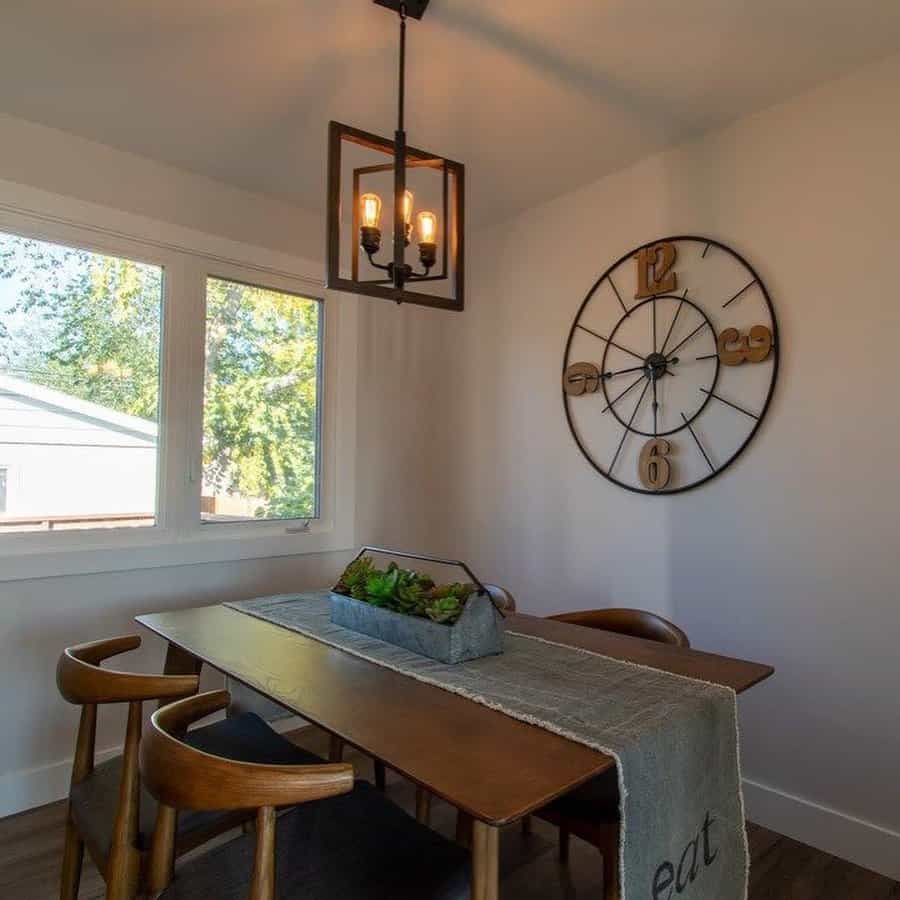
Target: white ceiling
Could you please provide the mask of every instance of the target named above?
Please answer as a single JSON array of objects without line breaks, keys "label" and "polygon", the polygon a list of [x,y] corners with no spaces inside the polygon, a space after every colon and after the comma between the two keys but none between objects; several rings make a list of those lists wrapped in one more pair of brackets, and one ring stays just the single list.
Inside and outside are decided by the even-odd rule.
[{"label": "white ceiling", "polygon": [[[433,0],[423,22],[410,23],[407,127],[411,143],[467,163],[469,215],[477,224],[494,221],[601,176],[658,149],[772,103],[900,48],[900,4],[894,0],[547,0]],[[396,19],[392,13],[361,0],[2,0],[0,39],[0,110],[318,210],[323,207],[326,125],[332,118],[389,136],[395,126]]]}]

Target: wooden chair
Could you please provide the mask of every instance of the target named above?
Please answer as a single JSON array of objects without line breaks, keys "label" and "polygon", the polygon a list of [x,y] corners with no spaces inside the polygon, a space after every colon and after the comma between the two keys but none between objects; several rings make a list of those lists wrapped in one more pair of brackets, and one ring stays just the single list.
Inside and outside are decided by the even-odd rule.
[{"label": "wooden chair", "polygon": [[[161,900],[194,900],[214,897],[219,900],[273,900],[277,896],[319,900],[449,900],[468,891],[471,868],[467,852],[413,820],[365,781],[354,784],[352,765],[344,764],[285,766],[247,764],[197,750],[180,738],[190,723],[228,705],[228,692],[217,691],[178,701],[155,712],[141,750],[141,774],[160,806],[151,848],[149,888]],[[177,809],[224,809],[256,809],[256,834],[245,834],[175,868],[175,822]],[[275,815],[279,806],[293,806],[287,813]]]},{"label": "wooden chair", "polygon": [[[483,586],[497,608],[504,613],[516,611],[516,601],[512,594],[503,587],[493,584],[486,583]],[[428,825],[430,820],[432,795],[422,787],[416,787],[416,817],[419,822]],[[469,843],[471,836],[471,820],[464,814],[460,812],[457,816],[457,841],[465,846]]]},{"label": "wooden chair", "polygon": [[635,609],[610,608],[566,613],[549,616],[549,619],[590,628],[613,632],[686,648],[691,646],[686,634],[673,623],[654,613]]},{"label": "wooden chair", "polygon": [[[568,860],[570,834],[574,834],[600,850],[603,860],[604,900],[618,900],[620,893],[618,860],[620,823],[617,772],[613,769],[578,789],[560,798],[535,814],[558,827],[560,836],[559,859],[564,862]],[[567,613],[551,616],[550,619],[576,625],[609,631],[686,648],[690,646],[687,635],[673,623],[651,612],[633,609],[611,608]],[[530,827],[527,819],[522,822],[526,832]]]},{"label": "wooden chair", "polygon": [[[74,646],[63,651],[57,667],[57,683],[63,698],[82,707],[70,787],[60,893],[61,900],[77,900],[85,846],[107,884],[107,898],[118,900],[134,897],[141,886],[142,867],[156,815],[156,803],[141,789],[138,770],[144,700],[168,701],[197,693],[199,681],[198,675],[154,675],[101,669],[101,661],[139,647],[142,640],[137,636],[126,636]],[[276,763],[322,762],[273,732],[257,715],[245,714],[192,731],[187,739],[197,747],[227,753],[242,759]],[[248,819],[246,813],[190,812],[179,818],[175,848],[180,854]],[[98,705],[128,703],[128,716],[123,755],[95,765],[95,743]]]}]

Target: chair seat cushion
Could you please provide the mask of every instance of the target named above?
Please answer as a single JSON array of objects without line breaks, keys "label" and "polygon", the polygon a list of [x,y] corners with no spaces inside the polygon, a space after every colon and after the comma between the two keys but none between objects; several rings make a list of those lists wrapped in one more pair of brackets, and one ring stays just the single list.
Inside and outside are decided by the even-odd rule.
[{"label": "chair seat cushion", "polygon": [[546,808],[551,812],[566,818],[598,823],[613,823],[619,821],[619,793],[617,770],[613,768],[554,801]]},{"label": "chair seat cushion", "polygon": [[[416,821],[367,783],[358,782],[351,794],[300,805],[278,817],[276,845],[276,897],[282,900],[468,900],[470,887],[470,853]],[[174,881],[160,896],[159,900],[194,900],[203,896],[223,900],[248,900],[255,851],[255,834],[243,835],[177,867]]]},{"label": "chair seat cushion", "polygon": [[[315,755],[299,748],[273,730],[256,714],[246,713],[187,732],[186,743],[209,753],[246,762],[277,764],[320,764],[324,761]],[[122,768],[122,757],[116,757],[96,767],[87,778],[72,787],[70,801],[73,816],[83,837],[95,855],[105,858],[108,854],[118,807]],[[229,813],[184,810],[178,815],[178,842],[180,846],[191,846],[232,826],[241,818]],[[153,797],[142,789],[140,804],[139,847],[147,850],[155,825],[157,806]]]}]

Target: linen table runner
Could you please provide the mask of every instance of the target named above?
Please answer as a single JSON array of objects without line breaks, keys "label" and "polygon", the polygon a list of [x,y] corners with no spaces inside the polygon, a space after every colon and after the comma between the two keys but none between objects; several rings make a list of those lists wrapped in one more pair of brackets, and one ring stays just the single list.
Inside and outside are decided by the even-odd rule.
[{"label": "linen table runner", "polygon": [[507,630],[504,653],[455,665],[441,663],[331,623],[328,590],[226,603],[229,607],[286,628],[548,730],[614,757],[618,767],[622,824],[620,867],[623,900],[746,900],[749,863],[741,788],[735,692],[730,689]]}]

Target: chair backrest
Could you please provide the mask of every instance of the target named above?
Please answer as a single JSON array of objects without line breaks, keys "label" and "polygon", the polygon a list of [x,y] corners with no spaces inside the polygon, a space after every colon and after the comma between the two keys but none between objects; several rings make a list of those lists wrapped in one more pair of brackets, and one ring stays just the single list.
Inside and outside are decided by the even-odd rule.
[{"label": "chair backrest", "polygon": [[[138,758],[142,727],[142,708],[144,700],[167,700],[195,694],[199,687],[199,677],[195,675],[165,675],[143,674],[104,669],[99,666],[103,660],[140,647],[140,636],[123,636],[74,646],[64,650],[57,664],[57,685],[62,696],[71,703],[82,706],[71,778],[72,786],[83,781],[94,771],[98,704],[128,703],[128,717],[122,757],[122,770],[110,857],[112,867],[129,866],[125,860],[131,848],[136,845],[139,826],[139,798],[140,794]],[[104,877],[110,877],[106,867],[102,867]]]},{"label": "chair backrest", "polygon": [[483,584],[485,589],[497,608],[504,612],[516,612],[516,603],[515,599],[511,593],[502,587],[494,584]]},{"label": "chair backrest", "polygon": [[94,763],[98,704],[129,703],[129,716],[123,755],[123,777],[137,777],[137,749],[140,738],[142,704],[143,700],[180,698],[194,693],[199,689],[199,677],[194,675],[185,676],[142,674],[103,669],[99,666],[103,660],[140,647],[140,636],[124,636],[81,644],[65,649],[59,659],[57,667],[57,683],[60,693],[68,702],[82,706],[71,783],[78,783],[93,771]]},{"label": "chair backrest", "polygon": [[149,730],[142,743],[140,770],[146,787],[159,803],[158,817],[151,845],[148,884],[151,893],[165,889],[174,871],[176,814],[179,809],[208,810],[257,809],[257,846],[250,900],[274,900],[275,834],[275,808],[331,797],[353,791],[354,771],[351,764],[293,765],[272,765],[241,762],[209,754],[188,745],[182,740],[192,722],[228,707],[231,698],[227,691],[213,691],[177,701],[156,711],[152,716]]},{"label": "chair backrest", "polygon": [[553,620],[600,630],[604,630],[686,648],[690,648],[690,642],[686,634],[677,626],[659,615],[644,610],[617,608],[610,608],[565,613],[547,617]]},{"label": "chair backrest", "polygon": [[141,637],[134,635],[101,640],[78,645],[65,649],[59,659],[57,667],[57,685],[63,697],[71,703],[78,705],[135,702],[153,699],[173,699],[196,693],[199,685],[199,677],[192,675],[168,675],[142,674],[104,669],[99,666],[103,660],[141,647]]}]

